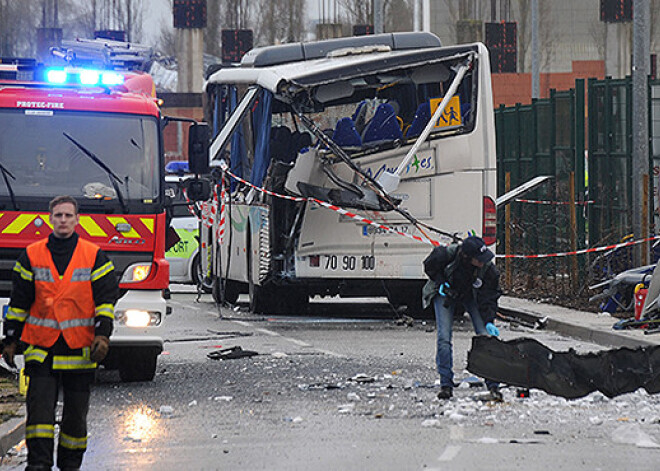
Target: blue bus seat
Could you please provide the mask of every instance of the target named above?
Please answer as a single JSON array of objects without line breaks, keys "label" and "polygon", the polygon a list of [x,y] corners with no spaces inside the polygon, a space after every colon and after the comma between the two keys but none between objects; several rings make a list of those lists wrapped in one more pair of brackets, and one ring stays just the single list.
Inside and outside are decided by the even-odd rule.
[{"label": "blue bus seat", "polygon": [[404,138],[394,109],[389,103],[385,103],[378,106],[373,117],[366,126],[362,135],[362,142],[365,144],[369,143],[374,144],[388,141],[392,141]]}]

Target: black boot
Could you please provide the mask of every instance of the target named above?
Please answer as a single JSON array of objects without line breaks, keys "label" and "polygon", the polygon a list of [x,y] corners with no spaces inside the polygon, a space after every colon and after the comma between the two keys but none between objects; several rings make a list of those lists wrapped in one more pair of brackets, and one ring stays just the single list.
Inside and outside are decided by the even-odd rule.
[{"label": "black boot", "polygon": [[453,394],[453,388],[450,386],[442,386],[440,391],[437,395],[438,400],[439,399],[444,400],[452,398]]}]

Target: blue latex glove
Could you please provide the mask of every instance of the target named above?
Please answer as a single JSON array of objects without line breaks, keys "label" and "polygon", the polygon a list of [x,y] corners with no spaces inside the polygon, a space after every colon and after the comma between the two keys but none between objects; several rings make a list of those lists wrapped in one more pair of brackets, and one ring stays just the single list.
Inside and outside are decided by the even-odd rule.
[{"label": "blue latex glove", "polygon": [[449,289],[450,287],[449,283],[447,282],[443,282],[445,283],[441,284],[438,290],[438,294],[441,296],[446,296],[445,289]]},{"label": "blue latex glove", "polygon": [[498,338],[500,333],[499,330],[494,324],[489,322],[485,325],[487,333],[490,335]]}]

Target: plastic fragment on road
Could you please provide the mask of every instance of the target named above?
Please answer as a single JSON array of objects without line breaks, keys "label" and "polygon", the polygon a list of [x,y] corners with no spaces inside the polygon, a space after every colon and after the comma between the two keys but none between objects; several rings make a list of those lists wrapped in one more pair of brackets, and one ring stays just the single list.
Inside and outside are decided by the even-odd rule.
[{"label": "plastic fragment on road", "polygon": [[625,424],[618,427],[612,432],[612,440],[616,443],[627,444],[631,444],[641,448],[660,448],[660,445],[648,434],[641,429],[640,425],[635,423],[636,424]]},{"label": "plastic fragment on road", "polygon": [[227,348],[214,351],[207,354],[208,358],[216,360],[223,360],[236,359],[255,356],[258,355],[258,352],[248,350],[244,350],[239,346],[235,346]]},{"label": "plastic fragment on road", "polygon": [[361,383],[368,383],[375,382],[375,377],[367,375],[363,373],[360,373],[350,378],[349,380],[354,382]]},{"label": "plastic fragment on road", "polygon": [[610,398],[642,388],[652,394],[660,392],[660,346],[642,347],[634,349],[624,347],[595,353],[579,354],[574,349],[564,352],[556,352],[534,339],[520,338],[508,341],[502,341],[494,337],[474,336],[469,353],[467,369],[476,375],[513,386],[540,389],[550,394],[570,399],[580,398],[594,391],[599,391]]},{"label": "plastic fragment on road", "polygon": [[159,408],[159,412],[162,418],[163,417],[169,417],[173,415],[174,411],[173,407],[168,405],[163,405]]}]

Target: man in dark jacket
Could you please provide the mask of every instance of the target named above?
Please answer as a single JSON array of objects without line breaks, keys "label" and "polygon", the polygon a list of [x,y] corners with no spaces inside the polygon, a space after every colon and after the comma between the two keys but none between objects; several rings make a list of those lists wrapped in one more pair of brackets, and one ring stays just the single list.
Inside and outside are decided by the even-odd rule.
[{"label": "man in dark jacket", "polygon": [[[437,343],[436,362],[437,370],[441,377],[441,390],[438,394],[438,399],[448,399],[452,397],[454,384],[453,379],[452,328],[454,315],[460,307],[469,313],[476,334],[498,336],[499,332],[493,323],[498,305],[498,299],[501,293],[499,286],[499,272],[492,262],[494,255],[480,237],[469,236],[462,243],[436,247],[424,262],[425,272],[430,278],[423,290],[423,304],[425,308],[433,304],[436,319],[437,333]],[[500,401],[502,396],[497,383],[486,380],[492,399]]]},{"label": "man in dark jacket", "polygon": [[2,355],[10,366],[14,366],[14,359],[19,341],[27,344],[24,354],[26,373],[28,377],[26,440],[28,452],[28,471],[50,470],[53,464],[55,429],[55,410],[60,386],[63,390],[63,408],[57,451],[57,467],[62,470],[79,470],[87,444],[87,417],[91,385],[97,363],[103,360],[109,350],[109,338],[113,330],[114,304],[118,294],[118,287],[113,265],[105,253],[92,243],[80,238],[75,230],[79,220],[77,201],[69,196],[58,196],[50,202],[50,223],[54,231],[48,238],[30,245],[19,257],[14,268],[11,299],[4,326],[5,339]]}]

